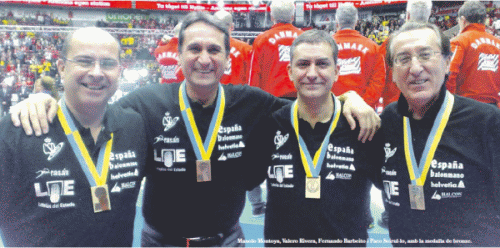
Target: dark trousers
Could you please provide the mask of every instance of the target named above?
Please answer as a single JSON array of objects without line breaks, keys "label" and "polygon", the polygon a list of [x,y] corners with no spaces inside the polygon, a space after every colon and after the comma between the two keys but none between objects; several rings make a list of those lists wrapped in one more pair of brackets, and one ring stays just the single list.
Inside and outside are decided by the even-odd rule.
[{"label": "dark trousers", "polygon": [[225,233],[220,233],[216,236],[212,237],[172,237],[167,234],[162,234],[146,223],[145,223],[142,231],[141,242],[141,247],[243,247],[246,245],[242,242],[239,242],[239,240],[244,240],[244,235],[239,222]]}]

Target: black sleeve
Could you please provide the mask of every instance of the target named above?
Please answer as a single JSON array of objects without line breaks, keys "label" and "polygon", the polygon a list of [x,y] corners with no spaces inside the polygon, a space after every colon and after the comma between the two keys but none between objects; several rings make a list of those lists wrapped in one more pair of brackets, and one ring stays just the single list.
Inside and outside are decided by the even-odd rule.
[{"label": "black sleeve", "polygon": [[368,177],[378,189],[383,189],[383,185],[381,175],[381,169],[383,165],[384,159],[384,154],[385,154],[383,149],[384,145],[383,134],[381,129],[375,135],[372,141],[368,141],[364,144],[366,148],[367,154],[367,159],[369,168],[368,170]]},{"label": "black sleeve", "polygon": [[494,203],[497,211],[497,215],[500,215],[500,134],[499,130],[500,124],[500,111],[495,111],[492,120],[488,126],[489,131],[487,132],[488,142],[488,148],[490,149],[491,157],[491,163],[494,181],[494,188],[493,190],[495,199]]},{"label": "black sleeve", "polygon": [[271,155],[273,149],[272,142],[269,137],[273,137],[271,131],[271,126],[272,121],[270,117],[264,117],[259,122],[249,138],[247,143],[248,151],[244,156],[244,161],[249,164],[245,167],[249,169],[248,170],[246,178],[246,182],[247,190],[250,190],[261,184],[267,177],[267,170],[270,164]]},{"label": "black sleeve", "polygon": [[266,110],[266,116],[271,116],[272,113],[280,109],[284,106],[292,103],[292,101],[287,99],[281,98],[274,96],[267,92],[266,92],[259,88],[253,87],[249,87],[260,97],[258,97],[262,105],[262,109]]},{"label": "black sleeve", "polygon": [[140,93],[144,90],[138,89],[137,89],[122,97],[115,103],[114,104],[118,105],[122,108],[131,108],[140,113],[139,107],[142,93]]},{"label": "black sleeve", "polygon": [[13,148],[17,142],[10,140],[9,129],[12,133],[10,118],[10,114],[1,119],[0,124],[0,228],[4,226],[4,221],[8,214],[4,210],[8,209],[8,205],[9,200],[5,199],[8,194],[6,193],[9,188],[9,181],[12,176],[12,170],[20,165],[14,163],[16,152]]}]

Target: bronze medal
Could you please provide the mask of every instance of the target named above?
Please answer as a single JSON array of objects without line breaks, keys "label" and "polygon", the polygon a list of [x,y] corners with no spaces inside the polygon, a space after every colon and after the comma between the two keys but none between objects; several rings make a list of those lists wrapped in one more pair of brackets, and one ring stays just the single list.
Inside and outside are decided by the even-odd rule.
[{"label": "bronze medal", "polygon": [[210,160],[197,160],[196,163],[197,178],[197,182],[206,182],[211,181],[211,165]]},{"label": "bronze medal", "polygon": [[110,199],[108,188],[107,184],[103,184],[105,185],[91,187],[92,201],[93,203],[94,213],[98,213],[101,212],[111,210]]},{"label": "bronze medal", "polygon": [[425,204],[424,191],[423,186],[410,184],[409,187],[409,195],[410,199],[411,209],[418,210],[425,210]]}]

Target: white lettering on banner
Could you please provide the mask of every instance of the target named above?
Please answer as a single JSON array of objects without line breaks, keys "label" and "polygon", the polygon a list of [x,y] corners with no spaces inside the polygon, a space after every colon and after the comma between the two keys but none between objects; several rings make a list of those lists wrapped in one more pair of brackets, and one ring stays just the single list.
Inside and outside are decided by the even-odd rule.
[{"label": "white lettering on banner", "polygon": [[229,153],[227,154],[227,158],[230,159],[238,158],[242,156],[242,152],[241,151],[239,152],[235,152]]},{"label": "white lettering on banner", "polygon": [[272,156],[272,160],[278,159],[281,160],[292,160],[293,157],[291,153],[287,155],[277,154],[273,154]]},{"label": "white lettering on banner", "polygon": [[391,198],[391,196],[399,196],[399,189],[398,185],[399,183],[398,181],[394,181],[384,180],[383,183],[385,192],[389,201]]},{"label": "white lettering on banner", "polygon": [[129,171],[122,173],[120,172],[115,174],[111,174],[110,179],[113,180],[119,180],[124,178],[133,177],[137,177],[139,176],[139,172],[138,169],[135,169],[135,171]]},{"label": "white lettering on banner", "polygon": [[290,60],[290,46],[280,45],[278,46],[279,54],[279,61],[282,62],[289,62]]},{"label": "white lettering on banner", "polygon": [[159,143],[157,142],[170,143],[180,143],[180,140],[177,136],[172,138],[170,137],[163,137],[163,135],[159,135],[161,136],[155,137],[155,141],[154,144]]},{"label": "white lettering on banner", "polygon": [[136,182],[134,181],[128,181],[130,182],[126,182],[119,184],[117,181],[111,190],[110,192],[113,193],[118,193],[122,191],[122,189],[128,189],[135,188],[136,184]]},{"label": "white lettering on banner", "polygon": [[283,38],[294,38],[294,39],[299,35],[295,32],[289,31],[282,31],[274,35],[274,38],[269,38],[269,42],[273,45],[275,45],[277,41]]},{"label": "white lettering on banner", "polygon": [[438,188],[465,188],[465,184],[464,184],[463,180],[460,180],[458,184],[453,182],[443,183],[439,181],[434,183],[435,182],[430,182],[431,187]]},{"label": "white lettering on banner", "polygon": [[357,74],[361,74],[361,57],[353,57],[355,58],[342,59],[338,58],[338,64],[340,67],[339,71],[339,75],[343,76],[344,75]]},{"label": "white lettering on banner", "polygon": [[281,183],[287,178],[293,178],[293,165],[274,165],[268,167],[268,174],[269,178],[273,179],[274,178],[280,183]]},{"label": "white lettering on banner", "polygon": [[69,170],[65,168],[61,170],[50,170],[47,168],[42,169],[44,170],[40,170],[36,172],[38,174],[36,178],[39,178],[45,175],[49,175],[53,177],[65,177],[70,175],[70,171]]},{"label": "white lettering on banner", "polygon": [[349,165],[351,166],[344,164],[339,164],[341,165],[334,163],[333,164],[327,163],[327,168],[335,169],[339,169],[355,171],[356,170],[353,164]]},{"label": "white lettering on banner", "polygon": [[389,171],[388,169],[387,171],[385,166],[383,166],[381,170],[382,174],[384,174],[388,176],[397,176],[397,172],[394,169]]},{"label": "white lettering on banner", "polygon": [[330,160],[337,160],[341,161],[354,162],[354,158],[339,156],[338,156],[334,154],[330,154],[330,152],[327,152],[327,156],[326,158]]},{"label": "white lettering on banner", "polygon": [[464,174],[462,173],[448,173],[438,172],[440,171],[434,172],[431,168],[430,173],[430,177],[448,178],[456,178],[460,179],[464,178]]},{"label": "white lettering on banner", "polygon": [[388,199],[384,199],[384,201],[391,205],[399,207],[400,205],[400,203],[398,202],[394,202]]},{"label": "white lettering on banner", "polygon": [[138,163],[134,161],[134,162],[120,163],[116,163],[116,164],[111,163],[109,164],[109,168],[110,170],[125,169],[123,168],[137,167],[138,165]]},{"label": "white lettering on banner", "polygon": [[330,143],[327,150],[330,152],[334,152],[338,154],[339,153],[354,154],[354,149],[349,147],[349,146],[344,147],[340,147],[334,146]]},{"label": "white lettering on banner", "polygon": [[454,198],[458,198],[462,197],[462,192],[442,192],[440,193],[437,191],[436,190],[431,198],[431,199],[438,200],[444,199],[449,198],[447,199]]},{"label": "white lettering on banner", "polygon": [[477,49],[479,46],[484,44],[493,46],[500,50],[500,44],[496,42],[495,41],[488,38],[481,37],[481,38],[475,40],[471,45],[472,48]]},{"label": "white lettering on banner", "polygon": [[219,130],[219,134],[228,134],[228,135],[234,132],[241,132],[242,130],[242,129],[241,125],[237,124],[234,125],[229,127],[220,126]]},{"label": "white lettering on banner", "polygon": [[243,139],[243,135],[218,135],[217,137],[217,141],[220,142],[232,141],[239,140]]},{"label": "white lettering on banner", "polygon": [[157,149],[154,149],[154,160],[159,162],[163,162],[166,167],[171,167],[174,163],[179,162],[177,163],[182,163],[186,162],[185,151],[185,149],[161,149],[160,154],[158,154]]},{"label": "white lettering on banner", "polygon": [[228,145],[227,144],[221,145],[219,143],[218,148],[218,150],[221,151],[227,150],[234,149],[244,148],[245,147],[245,143],[244,145],[243,141],[238,142],[240,143],[235,143]]},{"label": "white lettering on banner", "polygon": [[366,54],[369,50],[366,46],[365,48],[362,44],[350,43],[339,43],[338,46],[339,51],[346,49],[355,50],[357,50],[363,53],[364,54]]},{"label": "white lettering on banner", "polygon": [[479,55],[478,66],[477,70],[480,71],[480,70],[485,71],[491,71],[495,72],[498,70],[499,56],[498,54],[486,54],[482,53]]},{"label": "white lettering on banner", "polygon": [[336,177],[337,179],[350,180],[352,179],[352,174],[348,173],[336,173]]},{"label": "white lettering on banner", "polygon": [[433,159],[431,163],[431,167],[434,169],[442,169],[440,170],[450,169],[463,170],[464,168],[464,167],[463,163],[458,163],[457,161],[449,162],[439,162],[435,159]]},{"label": "white lettering on banner", "polygon": [[59,203],[61,196],[74,196],[74,186],[75,180],[56,180],[54,181],[47,181],[45,184],[46,188],[43,188],[41,183],[35,183],[34,186],[36,197],[48,197],[52,203]]},{"label": "white lettering on banner", "polygon": [[117,160],[122,161],[124,159],[136,158],[136,156],[135,151],[128,150],[127,152],[121,153],[115,153],[111,152],[110,155],[110,161],[114,161]]}]

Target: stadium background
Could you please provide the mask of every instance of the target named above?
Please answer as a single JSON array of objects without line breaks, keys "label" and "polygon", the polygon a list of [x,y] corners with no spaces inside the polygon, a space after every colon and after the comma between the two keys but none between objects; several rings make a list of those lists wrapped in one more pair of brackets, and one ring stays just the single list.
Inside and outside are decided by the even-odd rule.
[{"label": "stadium background", "polygon": [[[120,40],[122,46],[121,57],[125,69],[120,81],[120,89],[111,101],[115,100],[134,89],[145,85],[159,83],[161,77],[153,53],[163,35],[172,35],[172,29],[189,11],[205,11],[214,12],[223,8],[233,14],[235,29],[231,35],[250,44],[259,33],[270,28],[272,24],[269,15],[269,1],[213,1],[209,0],[183,1],[118,1],[24,0],[0,0],[0,82],[8,81],[15,90],[24,87],[31,88],[34,81],[43,75],[50,75],[56,79],[56,84],[60,86],[60,79],[55,66],[65,35],[76,28],[90,26],[101,27],[113,34]],[[386,39],[389,34],[403,24],[406,5],[406,1],[394,0],[350,1],[300,1],[296,2],[296,13],[294,25],[302,29],[318,28],[334,33],[334,22],[335,10],[340,2],[353,2],[358,9],[360,20],[355,29],[380,44]],[[451,38],[458,32],[455,19],[457,12],[463,1],[435,1],[430,21],[441,27]],[[263,226],[263,217],[252,217],[251,208],[248,201],[241,218],[242,226],[247,239],[255,239],[262,238]],[[492,26],[494,21],[500,17],[499,2],[491,1],[481,1],[486,4],[489,17],[487,25],[492,33],[497,32]],[[380,191],[373,189],[372,194],[372,215],[377,220],[383,210],[382,202],[376,199],[380,198]],[[377,226],[370,230],[370,238],[378,240],[388,239],[387,230]],[[133,244],[138,247],[142,220],[140,212],[140,202],[138,202],[138,211]],[[368,246],[387,246],[387,244],[372,244]]]}]

